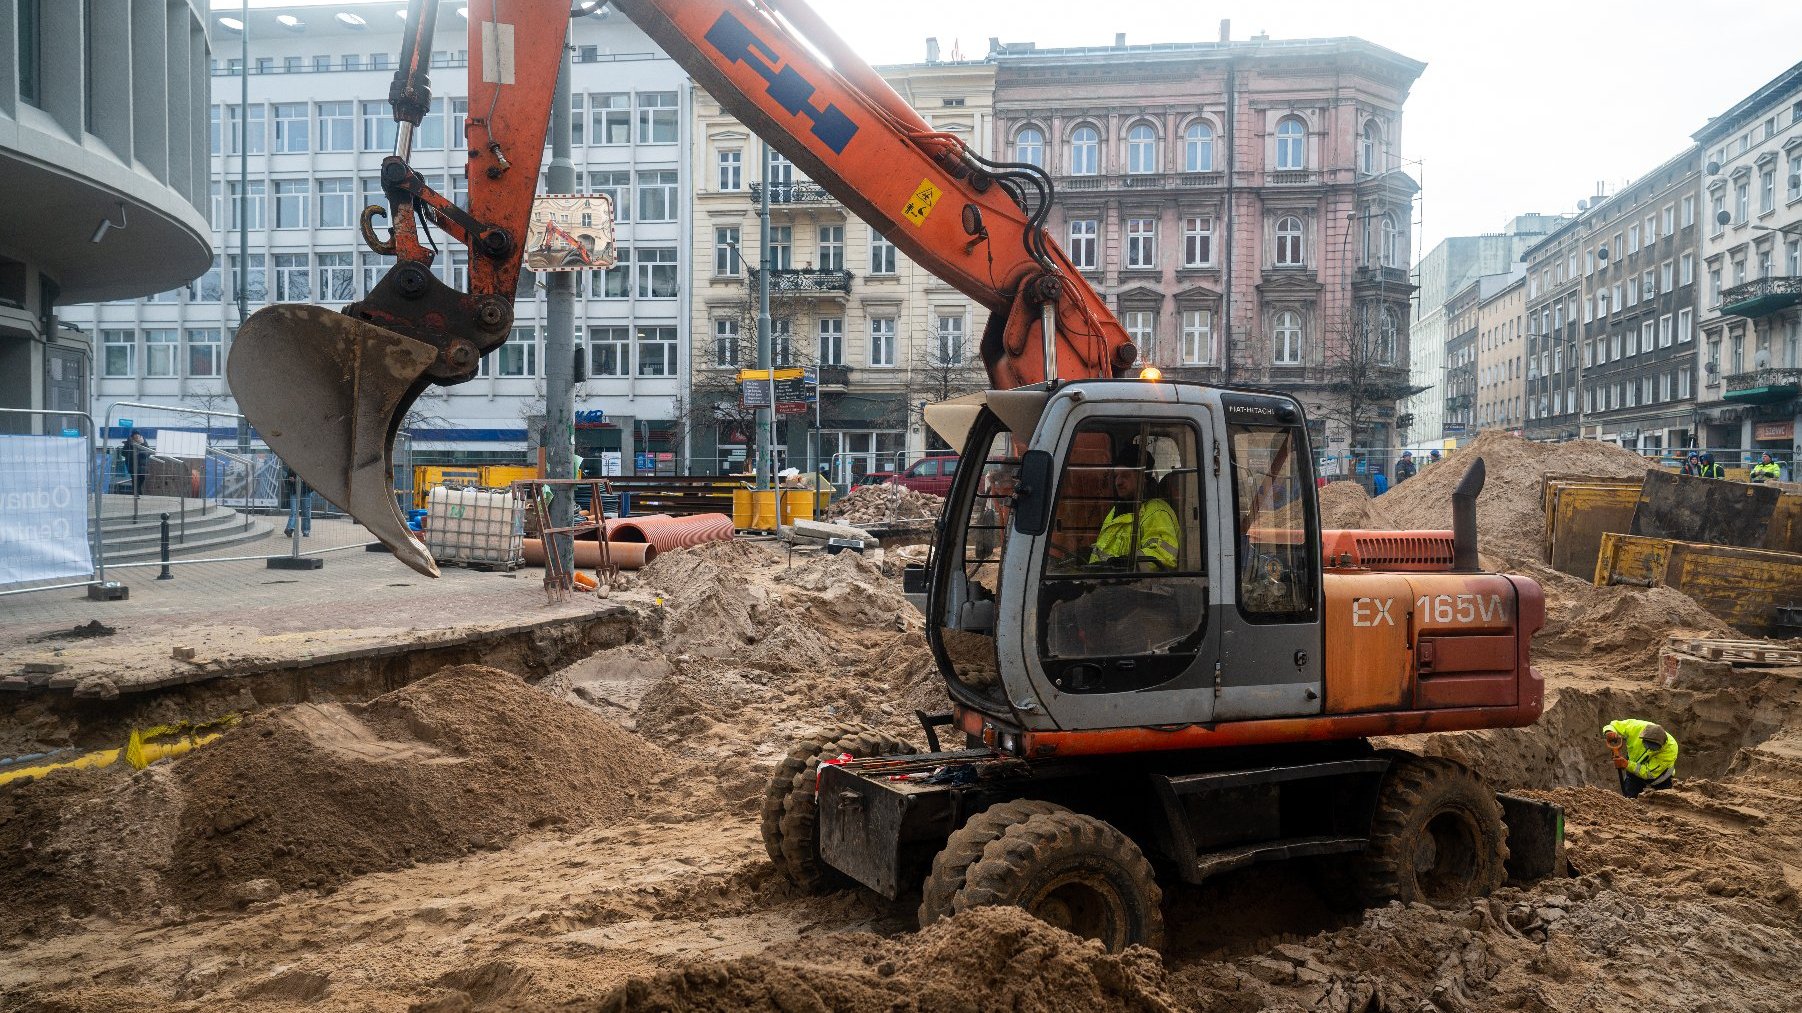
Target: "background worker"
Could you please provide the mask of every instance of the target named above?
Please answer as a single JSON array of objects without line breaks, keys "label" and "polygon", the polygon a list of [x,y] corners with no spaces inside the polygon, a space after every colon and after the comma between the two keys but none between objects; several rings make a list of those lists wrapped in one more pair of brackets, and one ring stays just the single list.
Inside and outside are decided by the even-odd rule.
[{"label": "background worker", "polygon": [[1700,455],[1698,468],[1696,473],[1699,477],[1721,479],[1726,478],[1724,467],[1716,463],[1712,453],[1705,452]]},{"label": "background worker", "polygon": [[1624,797],[1633,798],[1647,790],[1669,789],[1672,785],[1679,748],[1676,739],[1659,725],[1645,720],[1628,718],[1615,720],[1604,726],[1603,735],[1613,754],[1613,763],[1619,773],[1620,788]]},{"label": "background worker", "polygon": [[1399,484],[1415,475],[1417,467],[1411,450],[1404,450],[1401,455],[1395,467],[1395,484]]},{"label": "background worker", "polygon": [[1773,459],[1769,451],[1761,453],[1760,461],[1751,468],[1750,475],[1750,480],[1755,483],[1781,480],[1781,468]]}]

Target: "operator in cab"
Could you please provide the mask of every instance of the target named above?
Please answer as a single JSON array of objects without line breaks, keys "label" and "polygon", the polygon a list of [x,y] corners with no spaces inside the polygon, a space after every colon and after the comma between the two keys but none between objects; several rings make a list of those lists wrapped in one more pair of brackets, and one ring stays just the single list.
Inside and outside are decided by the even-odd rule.
[{"label": "operator in cab", "polygon": [[1676,739],[1658,724],[1640,719],[1627,718],[1613,721],[1603,727],[1604,739],[1613,753],[1613,763],[1619,772],[1620,790],[1625,797],[1634,798],[1647,790],[1667,789],[1673,786],[1675,765],[1679,749]]},{"label": "operator in cab", "polygon": [[1092,565],[1130,564],[1134,556],[1144,565],[1153,569],[1172,570],[1176,568],[1180,549],[1180,525],[1176,510],[1153,481],[1147,462],[1141,461],[1141,449],[1136,443],[1129,443],[1116,448],[1111,476],[1115,504],[1105,517],[1094,544],[1088,551],[1085,562]]}]

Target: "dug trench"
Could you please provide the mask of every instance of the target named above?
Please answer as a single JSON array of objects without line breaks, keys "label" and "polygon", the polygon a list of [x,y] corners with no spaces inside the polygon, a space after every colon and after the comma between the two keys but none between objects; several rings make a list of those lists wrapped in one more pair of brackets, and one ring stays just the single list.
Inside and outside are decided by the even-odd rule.
[{"label": "dug trench", "polygon": [[[433,1010],[591,1006],[624,1009],[865,1009],[1583,1010],[1657,1000],[1670,1009],[1784,1009],[1802,949],[1796,888],[1802,885],[1802,728],[1798,671],[1731,672],[1665,686],[1655,668],[1657,631],[1592,665],[1567,631],[1546,717],[1529,730],[1460,733],[1403,744],[1465,759],[1499,787],[1536,794],[1566,806],[1573,877],[1513,888],[1453,910],[1392,907],[1344,915],[1326,907],[1298,867],[1267,865],[1166,894],[1170,949],[1113,955],[1010,910],[977,910],[916,931],[910,904],[890,905],[859,889],[805,895],[778,874],[759,845],[756,816],[764,779],[789,744],[813,728],[855,721],[919,741],[911,708],[943,705],[917,629],[889,574],[852,555],[789,561],[754,545],[724,543],[649,567],[632,636],[546,674],[462,667],[334,698],[271,699],[214,745],[140,772],[92,772],[0,789],[0,850],[15,859],[0,872],[0,1008],[83,1010],[122,1006]],[[1679,788],[1632,804],[1618,797],[1599,725],[1629,714],[1668,722],[1683,742]]]}]

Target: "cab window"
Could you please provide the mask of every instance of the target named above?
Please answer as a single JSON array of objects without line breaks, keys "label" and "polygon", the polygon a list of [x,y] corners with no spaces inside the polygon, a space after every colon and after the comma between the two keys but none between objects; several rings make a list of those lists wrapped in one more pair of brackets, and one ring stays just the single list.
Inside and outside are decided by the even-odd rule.
[{"label": "cab window", "polygon": [[1318,539],[1300,430],[1290,427],[1233,424],[1228,426],[1236,514],[1237,590],[1238,606],[1243,618],[1256,623],[1311,622],[1315,617],[1318,593],[1316,555]]},{"label": "cab window", "polygon": [[1061,470],[1045,552],[1039,597],[1041,659],[1054,683],[1069,692],[1130,691],[1176,677],[1199,650],[1204,631],[1208,596],[1198,466],[1198,433],[1188,423],[1100,419],[1083,422],[1074,434]]}]

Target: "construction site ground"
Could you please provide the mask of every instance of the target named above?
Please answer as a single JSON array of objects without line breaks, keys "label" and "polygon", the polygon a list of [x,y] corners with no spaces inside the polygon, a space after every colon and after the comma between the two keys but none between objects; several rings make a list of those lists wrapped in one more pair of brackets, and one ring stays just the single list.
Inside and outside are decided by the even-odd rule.
[{"label": "construction site ground", "polygon": [[[1112,955],[1010,909],[977,909],[918,931],[913,897],[894,905],[859,889],[804,895],[775,871],[758,838],[758,809],[768,772],[794,740],[820,727],[863,722],[920,742],[913,709],[943,707],[943,693],[891,558],[783,552],[744,540],[667,553],[606,602],[610,627],[559,665],[529,650],[360,681],[323,682],[274,702],[190,686],[161,695],[161,720],[242,715],[221,739],[169,763],[61,773],[0,789],[0,1010],[190,1009],[1145,1010],[1778,1010],[1790,1007],[1802,945],[1802,668],[1660,667],[1668,637],[1734,635],[1680,594],[1661,589],[1595,588],[1540,565],[1532,544],[1539,474],[1637,467],[1605,447],[1547,448],[1484,436],[1491,483],[1478,506],[1485,560],[1545,582],[1549,619],[1534,648],[1550,688],[1547,713],[1533,728],[1451,734],[1385,743],[1463,758],[1495,784],[1564,805],[1572,876],[1502,891],[1454,910],[1396,906],[1344,914],[1320,899],[1305,868],[1273,864],[1166,891],[1169,949]],[[1619,797],[1600,725],[1626,715],[1664,722],[1682,741],[1678,787],[1631,802]],[[0,721],[9,746],[96,746],[148,712],[127,695]],[[1386,493],[1374,514],[1388,527],[1445,527],[1457,457]],[[352,603],[383,623],[420,605],[390,558]],[[506,585],[519,608],[541,610],[534,582],[465,574],[473,586]],[[239,613],[283,609],[256,603],[215,613],[250,629]]]}]

